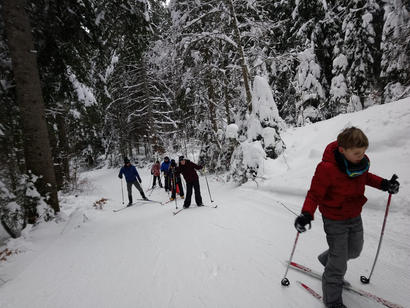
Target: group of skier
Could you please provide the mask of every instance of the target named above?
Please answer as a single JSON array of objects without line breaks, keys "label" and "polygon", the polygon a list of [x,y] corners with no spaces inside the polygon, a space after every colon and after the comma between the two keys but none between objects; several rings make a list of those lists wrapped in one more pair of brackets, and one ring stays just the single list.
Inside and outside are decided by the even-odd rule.
[{"label": "group of skier", "polygon": [[[151,172],[153,179],[152,190],[156,187],[157,180],[159,187],[164,188],[166,192],[171,192],[170,201],[175,200],[177,192],[179,194],[181,199],[185,199],[184,202],[183,208],[187,208],[191,205],[192,191],[195,190],[195,201],[198,206],[203,206],[199,182],[199,178],[196,170],[201,170],[203,167],[192,162],[183,156],[178,157],[179,166],[173,158],[171,161],[167,155],[161,165],[158,160],[151,166]],[[120,169],[119,176],[120,180],[124,174],[126,181],[129,201],[128,206],[133,205],[132,192],[132,186],[134,185],[138,190],[144,200],[148,200],[141,186],[141,179],[135,166],[131,164],[129,158],[124,158],[124,166]],[[182,174],[185,180],[187,193],[185,198],[181,175]],[[164,186],[162,185],[161,178],[161,171],[164,179]]]},{"label": "group of skier", "polygon": [[[369,145],[368,137],[359,129],[355,127],[345,128],[338,136],[336,140],[328,145],[324,152],[322,161],[318,164],[300,214],[295,220],[294,225],[299,234],[306,231],[306,226],[310,226],[317,208],[321,212],[328,245],[328,249],[321,253],[318,257],[319,262],[324,266],[324,272],[322,278],[323,300],[326,307],[333,308],[341,308],[346,307],[343,302],[342,293],[348,260],[359,257],[363,246],[363,226],[361,216],[362,208],[368,199],[364,195],[366,185],[388,192],[390,195],[398,193],[400,185],[395,175],[389,181],[369,172],[370,163],[369,159],[365,153]],[[203,206],[200,190],[199,179],[196,171],[203,168],[181,156],[179,156],[179,165],[168,157],[164,157],[164,161],[160,166],[158,160],[152,167],[151,172],[153,176],[153,188],[157,181],[162,188],[160,172],[163,172],[165,184],[165,191],[172,191],[171,199],[176,198],[177,188],[182,199],[184,195],[180,174],[184,176],[187,192],[184,202],[184,208],[190,207],[192,190],[195,189],[195,201],[198,206]],[[141,180],[135,167],[126,159],[119,175],[125,174],[130,203],[132,204],[131,186],[135,185],[140,192],[143,199],[147,199],[140,185]],[[296,244],[295,240],[291,258]],[[282,279],[282,285],[287,285]]]}]

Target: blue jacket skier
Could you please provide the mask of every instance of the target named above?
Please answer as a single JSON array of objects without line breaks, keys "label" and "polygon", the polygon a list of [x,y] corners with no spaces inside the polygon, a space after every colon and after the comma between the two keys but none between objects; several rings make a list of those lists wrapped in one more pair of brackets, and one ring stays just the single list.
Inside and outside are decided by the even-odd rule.
[{"label": "blue jacket skier", "polygon": [[170,180],[169,173],[170,161],[168,156],[165,156],[160,169],[162,173],[163,171],[164,179],[165,190],[167,193],[170,189]]},{"label": "blue jacket skier", "polygon": [[143,190],[140,184],[142,181],[135,166],[133,166],[128,158],[124,158],[124,165],[120,170],[120,171],[118,176],[121,180],[124,174],[126,181],[127,185],[128,197],[129,201],[128,206],[132,205],[133,201],[132,200],[132,186],[134,185],[139,191],[141,195],[144,200],[148,200],[145,195]]}]

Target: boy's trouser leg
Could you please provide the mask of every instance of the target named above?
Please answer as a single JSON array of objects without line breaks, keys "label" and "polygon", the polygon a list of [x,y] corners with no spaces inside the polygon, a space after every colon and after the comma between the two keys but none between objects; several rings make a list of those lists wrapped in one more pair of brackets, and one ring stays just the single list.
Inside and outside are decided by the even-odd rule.
[{"label": "boy's trouser leg", "polygon": [[329,246],[328,251],[323,253],[319,256],[319,261],[325,260],[327,255],[327,260],[322,279],[323,299],[325,305],[343,303],[342,297],[343,283],[343,279],[347,269],[347,260],[358,257],[363,247],[363,230],[361,218],[360,216],[355,218],[341,221],[337,221],[323,218],[327,241]]},{"label": "boy's trouser leg", "polygon": [[154,187],[156,184],[156,178],[157,178],[154,174],[153,179],[153,183],[152,187]]},{"label": "boy's trouser leg", "polygon": [[318,259],[323,266],[326,266],[327,263],[329,250],[327,250],[325,251],[318,256]]},{"label": "boy's trouser leg", "polygon": [[188,183],[187,181],[186,186],[187,184],[187,190],[186,197],[184,203],[184,207],[189,207],[191,203],[192,191],[193,187],[193,183]]},{"label": "boy's trouser leg", "polygon": [[145,198],[145,195],[143,190],[139,182],[138,181],[134,181],[132,184],[137,188],[143,198]]},{"label": "boy's trouser leg", "polygon": [[197,205],[203,205],[200,190],[199,180],[198,180],[193,183],[195,191],[195,200]]},{"label": "boy's trouser leg", "polygon": [[162,185],[161,178],[162,177],[158,176],[158,182],[160,187],[162,188]]},{"label": "boy's trouser leg", "polygon": [[130,205],[132,202],[132,184],[134,183],[130,182],[127,182],[127,188],[129,203]]}]

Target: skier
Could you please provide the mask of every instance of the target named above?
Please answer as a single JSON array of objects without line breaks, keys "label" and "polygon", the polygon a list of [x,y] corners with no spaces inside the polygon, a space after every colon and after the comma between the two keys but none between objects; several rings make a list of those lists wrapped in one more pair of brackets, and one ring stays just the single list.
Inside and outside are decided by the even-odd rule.
[{"label": "skier", "polygon": [[347,307],[343,304],[342,294],[344,278],[347,268],[347,261],[360,255],[363,245],[363,228],[361,216],[362,207],[368,199],[364,196],[365,184],[395,195],[399,190],[399,182],[393,179],[387,180],[369,172],[370,160],[365,154],[369,144],[366,135],[359,129],[355,127],[345,128],[337,137],[337,140],[329,144],[325,149],[322,160],[318,165],[315,172],[300,215],[296,219],[294,225],[298,232],[306,232],[306,225],[310,225],[318,205],[322,215],[327,241],[329,248],[318,256],[318,260],[325,268],[322,278],[323,300],[326,307],[339,308]]},{"label": "skier", "polygon": [[134,185],[139,191],[141,195],[144,200],[148,200],[145,195],[143,190],[140,184],[142,181],[135,166],[133,166],[128,158],[124,158],[124,165],[120,170],[118,176],[121,180],[124,173],[127,185],[128,196],[129,202],[127,206],[131,206],[133,202],[132,197],[132,186]]},{"label": "skier", "polygon": [[191,203],[192,191],[193,187],[195,191],[195,199],[197,206],[203,206],[202,199],[200,192],[199,178],[195,170],[201,170],[204,166],[199,166],[191,161],[184,158],[184,156],[179,156],[179,165],[176,171],[184,176],[186,182],[186,186],[187,192],[183,207],[188,208]]},{"label": "skier", "polygon": [[163,171],[164,180],[164,184],[165,190],[167,193],[170,189],[170,182],[168,172],[170,164],[170,161],[168,156],[165,156],[160,169],[162,173]]},{"label": "skier", "polygon": [[155,164],[152,165],[151,169],[151,173],[153,176],[153,181],[152,190],[156,185],[156,181],[158,178],[158,183],[161,188],[163,187],[161,182],[160,173],[160,164],[158,160],[157,160]]},{"label": "skier", "polygon": [[184,199],[184,193],[183,189],[182,182],[180,175],[177,171],[177,165],[174,159],[172,159],[170,165],[169,171],[169,175],[171,182],[171,192],[172,192],[170,200],[174,200],[176,197],[176,193],[178,193],[178,191],[181,198],[182,199]]}]

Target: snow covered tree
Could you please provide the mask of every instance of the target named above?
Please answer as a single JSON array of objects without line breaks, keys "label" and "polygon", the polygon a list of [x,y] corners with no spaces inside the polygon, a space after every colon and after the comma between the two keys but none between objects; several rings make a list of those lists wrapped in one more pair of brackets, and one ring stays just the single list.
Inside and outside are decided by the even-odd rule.
[{"label": "snow covered tree", "polygon": [[348,61],[347,73],[346,74],[348,85],[354,95],[360,98],[362,108],[375,103],[367,99],[373,91],[377,91],[375,66],[377,66],[376,60],[377,54],[376,37],[374,16],[380,9],[375,0],[355,0],[346,8],[348,12],[343,22],[344,42],[344,52]]},{"label": "snow covered tree", "polygon": [[294,116],[298,125],[302,125],[307,121],[317,121],[323,118],[324,114],[321,111],[325,104],[328,85],[329,73],[326,75],[326,68],[331,57],[329,45],[332,45],[328,41],[331,35],[325,33],[325,29],[332,29],[329,22],[324,23],[326,9],[325,2],[319,1],[308,1],[303,0],[295,2],[295,8],[292,13],[294,24],[292,31],[295,40],[299,42],[299,47],[303,50],[297,54],[299,64],[296,69],[294,80],[294,85],[296,92],[295,112]]},{"label": "snow covered tree", "polygon": [[323,119],[323,115],[321,114],[319,106],[324,102],[325,96],[324,90],[320,82],[321,78],[321,69],[317,62],[317,59],[313,51],[313,48],[309,48],[298,54],[299,62],[295,78],[296,88],[296,94],[299,99],[296,105],[297,124],[302,125],[308,122],[315,122]]},{"label": "snow covered tree", "polygon": [[402,0],[394,0],[390,5],[386,6],[386,18],[383,29],[383,35],[381,47],[382,55],[381,67],[382,66],[381,76],[384,81],[385,86],[384,91],[384,99],[386,103],[400,98],[405,91],[405,87],[410,85],[410,17],[409,13],[404,5]]},{"label": "snow covered tree", "polygon": [[237,126],[230,126],[228,131],[230,139],[234,139],[239,141],[231,157],[231,168],[229,176],[240,183],[244,183],[248,179],[254,179],[258,176],[264,175],[261,167],[266,158],[276,159],[283,151],[285,146],[280,136],[280,132],[284,127],[284,123],[279,115],[277,107],[272,95],[272,91],[266,79],[260,76],[255,76],[253,83],[252,98],[252,111],[248,116],[246,122],[246,130],[247,134],[246,139],[241,140],[238,134]]},{"label": "snow covered tree", "polygon": [[333,61],[333,68],[332,72],[334,76],[331,81],[330,94],[329,104],[328,111],[331,116],[335,116],[341,113],[346,113],[348,108],[349,99],[348,90],[347,84],[345,76],[347,65],[347,57],[343,54],[339,52],[340,48],[336,46],[335,49],[336,49],[335,54],[337,54],[336,58]]},{"label": "snow covered tree", "polygon": [[283,120],[280,118],[276,104],[273,98],[272,91],[266,79],[260,76],[255,76],[253,83],[252,106],[252,112],[248,120],[248,128],[247,135],[249,140],[256,141],[260,141],[263,148],[266,153],[266,156],[273,159],[277,158],[279,154],[281,154],[284,148],[284,144],[280,137],[280,132],[284,127]]}]

